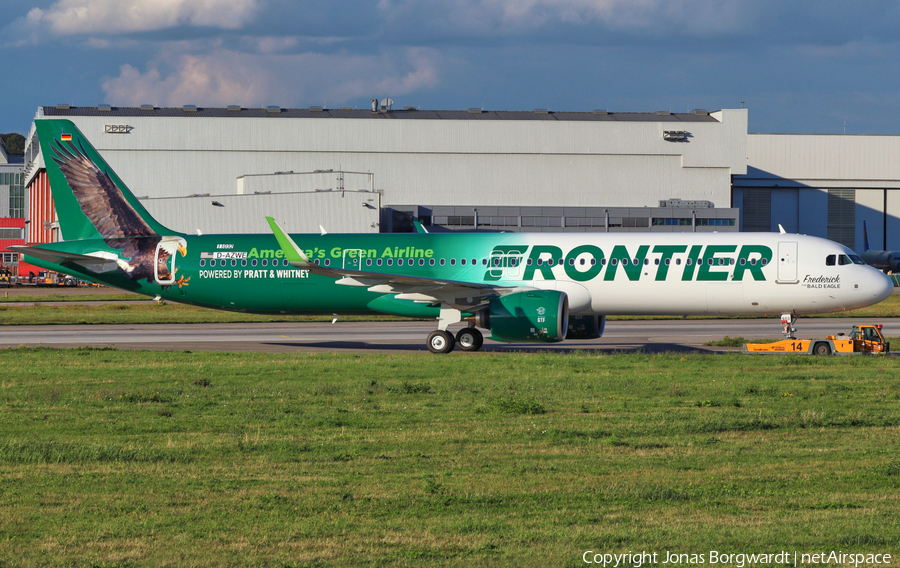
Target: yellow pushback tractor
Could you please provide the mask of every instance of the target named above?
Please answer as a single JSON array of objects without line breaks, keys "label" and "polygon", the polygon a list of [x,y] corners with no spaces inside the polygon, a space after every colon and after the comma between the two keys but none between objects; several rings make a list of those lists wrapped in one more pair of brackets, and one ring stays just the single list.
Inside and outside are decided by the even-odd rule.
[{"label": "yellow pushback tractor", "polygon": [[883,354],[890,351],[890,345],[884,338],[881,325],[857,325],[852,328],[849,336],[842,334],[828,336],[824,339],[787,339],[771,343],[746,343],[743,349],[744,353],[765,354],[783,354],[787,353],[817,355],[846,354]]}]

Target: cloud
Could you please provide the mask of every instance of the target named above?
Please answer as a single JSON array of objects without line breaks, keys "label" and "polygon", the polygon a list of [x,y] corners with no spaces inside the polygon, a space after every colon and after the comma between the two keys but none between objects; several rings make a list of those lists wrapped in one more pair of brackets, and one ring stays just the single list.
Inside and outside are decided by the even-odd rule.
[{"label": "cloud", "polygon": [[304,53],[298,54],[257,54],[218,49],[210,53],[191,55],[165,55],[150,64],[144,73],[130,64],[122,65],[118,76],[105,80],[102,85],[108,103],[122,105],[137,105],[147,103],[169,106],[188,104],[207,106],[279,104],[283,106],[304,106],[323,103],[335,106],[361,98],[405,95],[432,88],[439,83],[440,57],[430,49],[404,49],[373,55]]},{"label": "cloud", "polygon": [[754,4],[737,0],[391,0],[381,0],[378,7],[390,27],[423,26],[439,29],[446,34],[472,35],[486,37],[512,37],[531,34],[549,29],[596,28],[614,31],[635,32],[655,31],[668,36],[691,35],[719,35],[729,33],[744,33],[756,23],[759,10]]},{"label": "cloud", "polygon": [[167,29],[181,26],[210,27],[231,30],[241,28],[254,18],[259,8],[259,0],[58,0],[47,9],[33,8],[24,18],[19,18],[3,29],[16,33],[18,44],[40,41],[39,32],[62,36],[95,35],[105,36]]},{"label": "cloud", "polygon": [[179,58],[176,71],[164,78],[158,67],[152,66],[144,74],[129,64],[121,65],[119,76],[103,82],[102,87],[109,101],[115,104],[135,106],[146,103],[168,106],[177,106],[185,104],[201,104],[209,106],[222,106],[246,100],[257,101],[262,97],[262,92],[268,80],[266,74],[228,58],[218,57],[214,54],[206,56],[187,55]]}]

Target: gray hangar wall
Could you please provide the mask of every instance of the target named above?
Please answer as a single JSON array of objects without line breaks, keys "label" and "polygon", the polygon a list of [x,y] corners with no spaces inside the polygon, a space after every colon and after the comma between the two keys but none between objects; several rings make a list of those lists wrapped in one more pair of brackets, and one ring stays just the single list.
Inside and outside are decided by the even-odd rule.
[{"label": "gray hangar wall", "polygon": [[[160,199],[205,195],[223,197],[241,195],[241,215],[256,218],[291,209],[314,225],[341,226],[346,213],[314,196],[316,190],[359,190],[379,193],[378,207],[405,206],[634,207],[654,207],[668,198],[710,201],[718,207],[731,207],[731,175],[746,173],[747,114],[745,110],[687,113],[585,113],[399,110],[374,113],[369,110],[291,109],[187,109],[41,106],[37,118],[55,116],[71,119],[136,195],[143,197],[164,223],[186,232],[215,230],[224,209],[185,204],[197,218],[185,219],[176,206]],[[244,176],[320,170],[360,172],[360,177],[340,185],[334,178],[315,186],[280,182],[265,191],[288,194],[279,200],[239,188],[238,179]],[[367,214],[346,226],[355,230],[385,230]],[[34,168],[35,139],[29,135],[29,168]],[[258,223],[237,225],[256,232]]]}]

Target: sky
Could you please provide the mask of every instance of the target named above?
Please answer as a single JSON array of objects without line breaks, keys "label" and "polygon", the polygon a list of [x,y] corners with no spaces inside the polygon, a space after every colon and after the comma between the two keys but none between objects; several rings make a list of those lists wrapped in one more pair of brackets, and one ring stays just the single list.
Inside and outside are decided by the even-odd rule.
[{"label": "sky", "polygon": [[900,134],[900,2],[860,0],[851,4],[841,0],[259,0],[0,0],[0,131],[26,134],[38,107],[63,103],[81,106],[195,105],[200,106],[369,107],[371,99],[392,98],[396,108],[522,110],[641,112],[749,108],[749,132]]}]

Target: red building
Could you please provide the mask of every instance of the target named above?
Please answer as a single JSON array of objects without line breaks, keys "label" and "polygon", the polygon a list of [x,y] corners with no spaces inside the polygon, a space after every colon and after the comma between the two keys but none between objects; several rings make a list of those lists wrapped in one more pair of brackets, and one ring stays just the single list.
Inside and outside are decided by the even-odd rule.
[{"label": "red building", "polygon": [[28,245],[44,244],[56,241],[54,231],[51,227],[56,220],[55,215],[55,207],[52,196],[46,170],[42,168],[29,181],[26,190],[29,196],[28,204],[29,208],[27,218],[31,220],[28,225],[26,237]]},{"label": "red building", "polygon": [[[22,237],[25,231],[26,225],[24,218],[0,218],[0,266],[7,268],[16,267],[15,273],[21,276],[27,276],[30,271],[37,272],[39,268],[30,264],[24,263],[19,260],[20,255],[10,250],[9,247],[15,245],[23,245],[27,242]],[[19,238],[11,238],[16,234]]]}]

